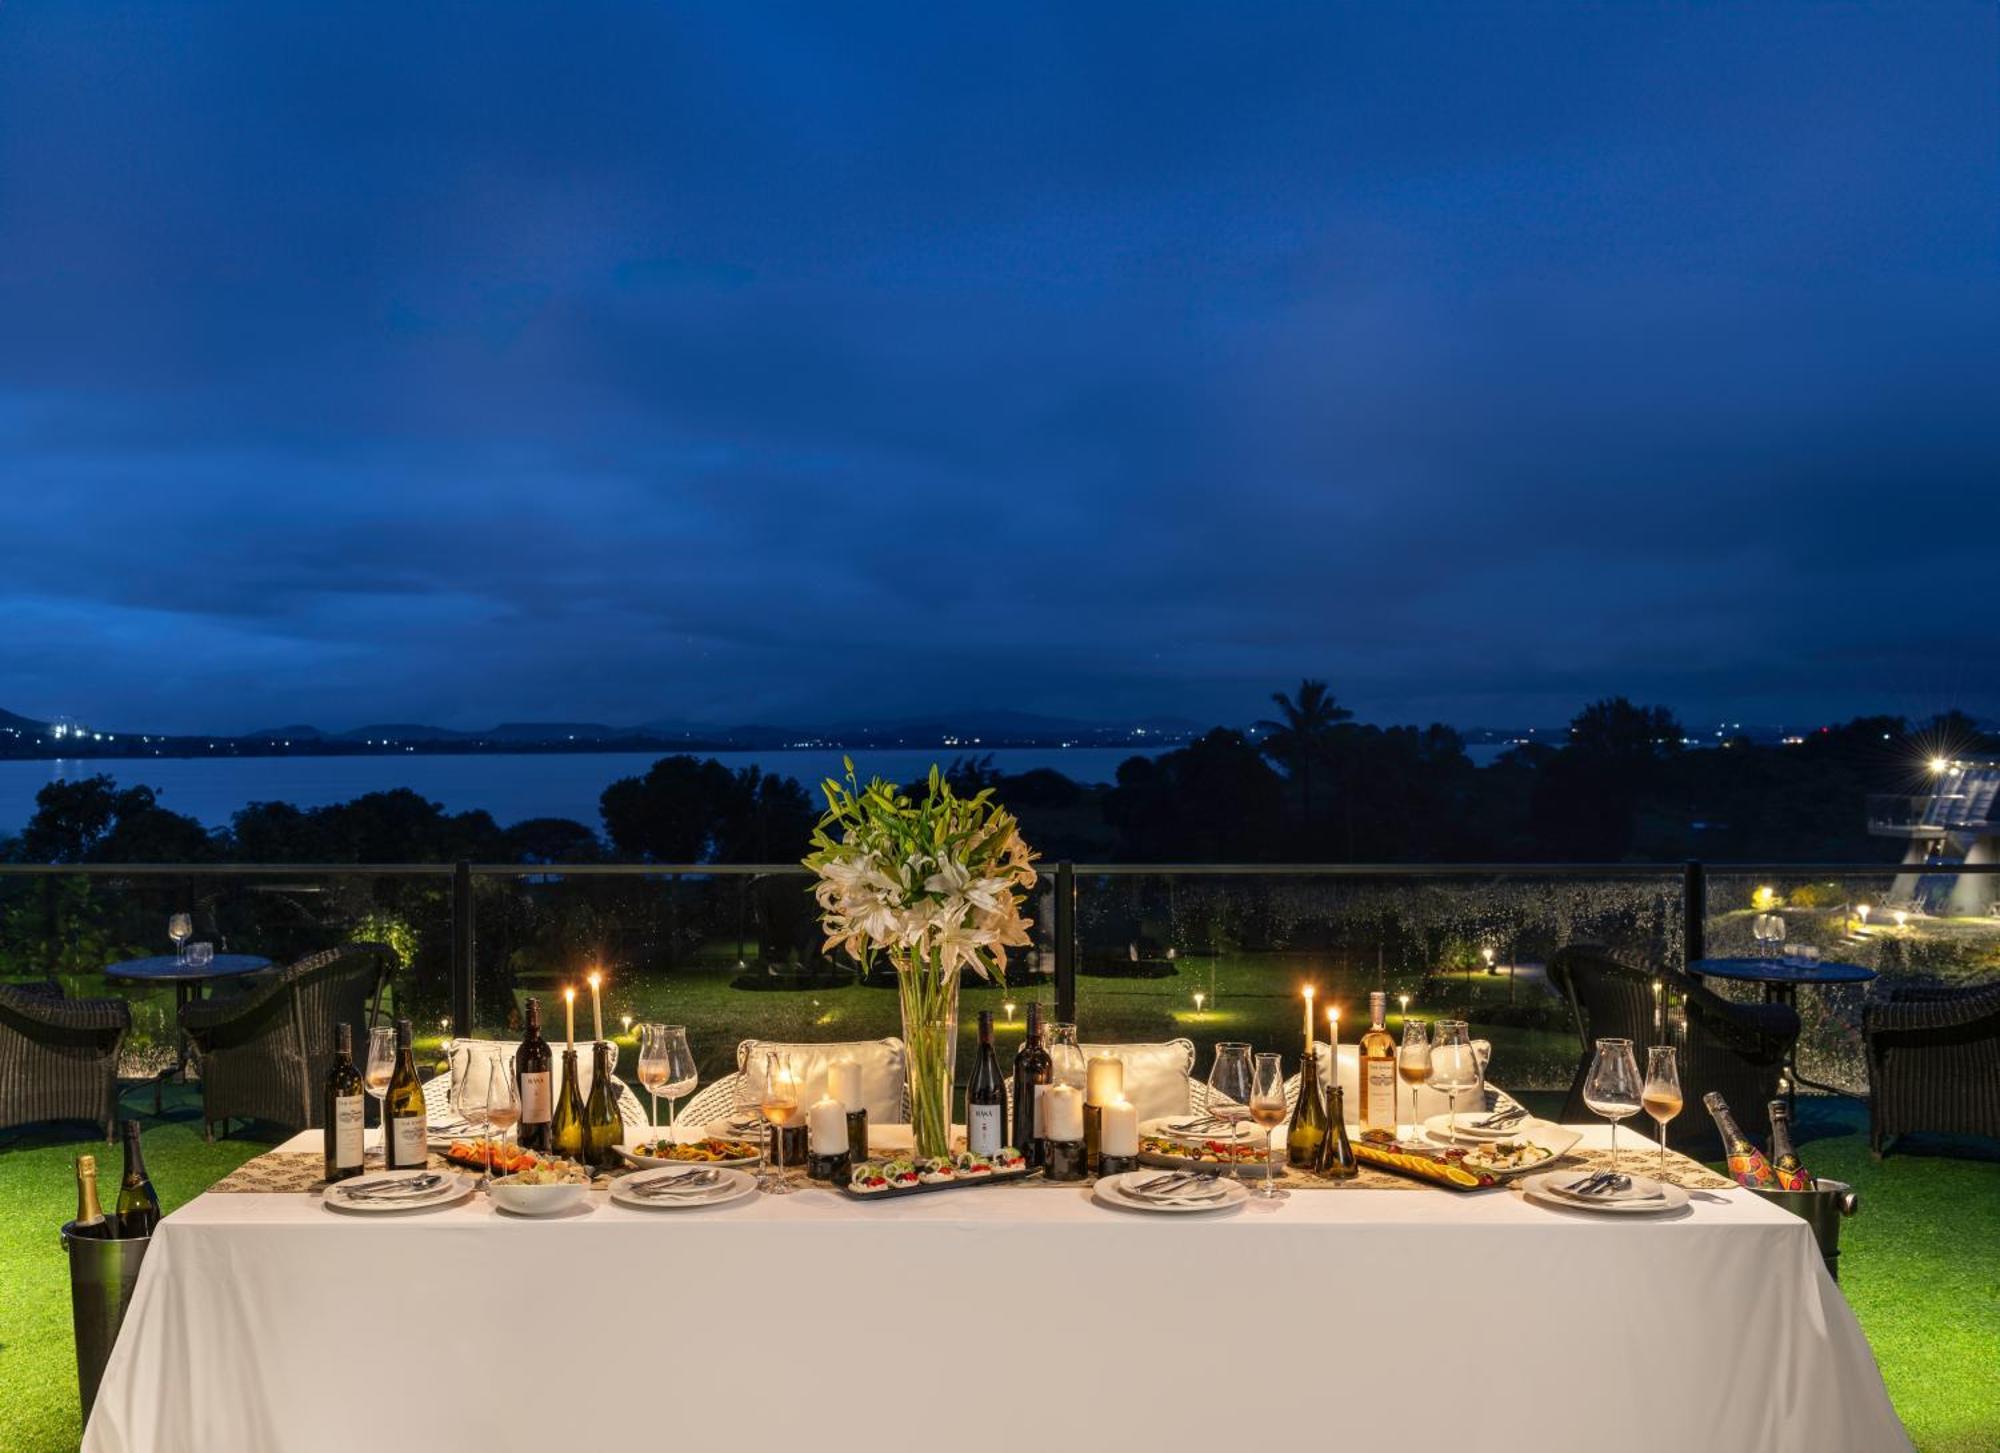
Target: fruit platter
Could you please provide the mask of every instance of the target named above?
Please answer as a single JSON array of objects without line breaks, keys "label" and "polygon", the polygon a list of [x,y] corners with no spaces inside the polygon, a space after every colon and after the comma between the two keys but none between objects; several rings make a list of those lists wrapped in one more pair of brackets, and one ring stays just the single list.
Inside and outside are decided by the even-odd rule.
[{"label": "fruit platter", "polygon": [[990,1156],[961,1152],[951,1156],[926,1158],[904,1157],[868,1160],[853,1167],[848,1182],[840,1188],[846,1195],[859,1200],[895,1199],[910,1195],[1022,1180],[1035,1173],[1018,1150],[1008,1147]]}]

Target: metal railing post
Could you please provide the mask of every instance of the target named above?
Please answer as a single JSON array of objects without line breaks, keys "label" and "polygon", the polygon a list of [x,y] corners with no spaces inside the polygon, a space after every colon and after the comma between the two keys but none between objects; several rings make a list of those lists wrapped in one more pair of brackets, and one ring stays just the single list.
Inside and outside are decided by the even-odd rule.
[{"label": "metal railing post", "polygon": [[1074,1023],[1076,1016],[1076,994],[1075,889],[1073,864],[1062,860],[1056,867],[1054,938],[1055,956],[1056,1018],[1058,1022]]},{"label": "metal railing post", "polygon": [[1706,957],[1705,946],[1705,925],[1707,913],[1707,883],[1705,866],[1698,860],[1689,860],[1684,866],[1683,901],[1684,966]]},{"label": "metal railing post", "polygon": [[474,903],[470,862],[458,861],[453,874],[450,992],[451,1015],[454,1035],[470,1036],[474,1029]]}]

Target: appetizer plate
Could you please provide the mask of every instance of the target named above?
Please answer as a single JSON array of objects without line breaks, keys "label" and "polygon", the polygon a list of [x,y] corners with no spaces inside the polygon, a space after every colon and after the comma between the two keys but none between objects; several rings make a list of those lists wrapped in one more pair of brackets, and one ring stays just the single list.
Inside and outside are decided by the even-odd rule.
[{"label": "appetizer plate", "polygon": [[[1577,1130],[1545,1122],[1529,1122],[1528,1128],[1505,1140],[1483,1141],[1471,1146],[1452,1146],[1463,1151],[1462,1162],[1470,1168],[1504,1181],[1547,1168],[1581,1141],[1581,1133]],[[1438,1138],[1436,1144],[1449,1146],[1450,1142]]]},{"label": "appetizer plate", "polygon": [[1528,1198],[1554,1208],[1612,1215],[1662,1215],[1682,1210],[1690,1204],[1687,1192],[1679,1186],[1636,1175],[1631,1176],[1632,1188],[1625,1199],[1606,1199],[1573,1195],[1563,1188],[1585,1178],[1589,1172],[1568,1170],[1544,1172],[1526,1179],[1521,1183]]},{"label": "appetizer plate", "polygon": [[1519,1138],[1538,1128],[1547,1127],[1550,1122],[1541,1121],[1530,1115],[1498,1130],[1478,1128],[1475,1123],[1484,1118],[1488,1112],[1473,1111],[1461,1113],[1457,1116],[1455,1137],[1452,1128],[1452,1117],[1448,1114],[1433,1115],[1424,1121],[1423,1128],[1427,1137],[1436,1143],[1470,1145]]},{"label": "appetizer plate", "polygon": [[[1237,1179],[1219,1176],[1200,1188],[1201,1199],[1151,1198],[1126,1189],[1128,1184],[1142,1185],[1160,1179],[1161,1171],[1141,1171],[1100,1178],[1093,1187],[1093,1198],[1115,1209],[1178,1215],[1203,1214],[1233,1209],[1242,1205],[1252,1195]],[[1211,1189],[1220,1193],[1211,1197],[1208,1193]]]},{"label": "appetizer plate", "polygon": [[[1226,1122],[1212,1122],[1192,1113],[1187,1115],[1163,1117],[1144,1121],[1139,1127],[1139,1135],[1196,1143],[1212,1141],[1252,1144],[1267,1137],[1267,1132],[1248,1120],[1232,1125]],[[1181,1128],[1205,1126],[1210,1128]]]},{"label": "appetizer plate", "polygon": [[[676,1165],[668,1168],[647,1170],[620,1177],[612,1182],[609,1193],[611,1200],[621,1205],[645,1210],[666,1209],[701,1209],[732,1203],[756,1192],[756,1178],[741,1170],[703,1165]],[[711,1170],[715,1173],[716,1181],[682,1191],[665,1189],[675,1182],[703,1175]]]},{"label": "appetizer plate", "polygon": [[[1142,1165],[1166,1169],[1183,1170],[1218,1171],[1251,1178],[1267,1178],[1274,1173],[1268,1153],[1257,1159],[1231,1160],[1203,1159],[1195,1154],[1181,1154],[1163,1149],[1150,1148],[1142,1141],[1138,1159]],[[1282,1176],[1285,1172],[1286,1158],[1280,1153],[1275,1174]]]},{"label": "appetizer plate", "polygon": [[[698,1159],[691,1156],[666,1156],[645,1153],[640,1150],[621,1145],[617,1148],[619,1156],[634,1166],[645,1168],[654,1168],[674,1166],[713,1166],[737,1168],[755,1166],[759,1163],[759,1154],[754,1150],[742,1155],[722,1156],[712,1159]],[[703,1141],[683,1144],[708,1146],[720,1143],[717,1137],[705,1137]],[[657,1140],[646,1143],[658,1144]]]},{"label": "appetizer plate", "polygon": [[[1038,1167],[1023,1166],[1016,1169],[990,1171],[983,1174],[956,1174],[949,1180],[921,1180],[908,1184],[892,1184],[871,1190],[857,1189],[851,1182],[838,1188],[853,1200],[873,1202],[898,1199],[914,1195],[1020,1181],[1040,1172]],[[918,1163],[908,1157],[871,1160],[854,1169],[909,1167],[916,1168]]]},{"label": "appetizer plate", "polygon": [[477,1185],[473,1178],[448,1171],[400,1170],[373,1173],[330,1184],[323,1193],[323,1204],[329,1209],[352,1213],[379,1214],[430,1210],[457,1203],[471,1194]]}]

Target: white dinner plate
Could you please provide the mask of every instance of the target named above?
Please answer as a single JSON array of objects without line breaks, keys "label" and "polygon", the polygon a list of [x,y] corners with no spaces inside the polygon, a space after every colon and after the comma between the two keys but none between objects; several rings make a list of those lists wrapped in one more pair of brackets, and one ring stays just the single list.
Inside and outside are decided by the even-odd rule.
[{"label": "white dinner plate", "polygon": [[[1502,1181],[1546,1170],[1559,1158],[1577,1145],[1582,1137],[1580,1131],[1547,1122],[1530,1121],[1526,1129],[1506,1139],[1530,1142],[1550,1153],[1543,1158],[1513,1168],[1503,1168],[1485,1163],[1482,1156],[1505,1141],[1486,1141],[1454,1147],[1465,1151],[1464,1164]],[[1431,1137],[1440,1147],[1453,1145],[1444,1136]]]},{"label": "white dinner plate", "polygon": [[1221,1193],[1211,1199],[1184,1201],[1146,1198],[1126,1191],[1123,1184],[1129,1181],[1143,1183],[1159,1177],[1164,1172],[1147,1170],[1100,1178],[1093,1187],[1093,1197],[1106,1205],[1119,1209],[1168,1214],[1201,1214],[1232,1209],[1243,1204],[1251,1194],[1238,1180],[1226,1177],[1216,1177],[1212,1185]]},{"label": "white dinner plate", "polygon": [[[633,1166],[644,1168],[677,1167],[720,1167],[727,1168],[756,1166],[760,1160],[756,1154],[710,1161],[698,1161],[678,1160],[644,1154],[622,1145],[616,1148],[619,1155]],[[739,1137],[717,1137],[734,1139]]]},{"label": "white dinner plate", "polygon": [[[642,1171],[615,1179],[610,1186],[610,1199],[621,1205],[644,1210],[669,1209],[702,1209],[731,1203],[755,1193],[757,1179],[744,1171],[703,1165],[677,1165],[667,1168]],[[718,1179],[710,1188],[665,1195],[641,1195],[640,1190],[645,1186],[696,1174],[709,1169],[717,1170]]]},{"label": "white dinner plate", "polygon": [[1528,1198],[1556,1208],[1611,1215],[1660,1215],[1682,1210],[1690,1203],[1687,1192],[1679,1186],[1636,1175],[1631,1176],[1634,1192],[1658,1191],[1659,1199],[1638,1199],[1630,1197],[1619,1200],[1579,1197],[1560,1189],[1587,1176],[1590,1172],[1573,1170],[1547,1171],[1529,1177],[1521,1183]]},{"label": "white dinner plate", "polygon": [[[373,1173],[330,1184],[323,1193],[323,1202],[328,1208],[345,1212],[376,1214],[428,1210],[456,1203],[471,1194],[477,1184],[473,1178],[448,1171],[399,1170]],[[409,1196],[386,1193],[389,1186],[432,1175],[438,1178],[435,1188]]]},{"label": "white dinner plate", "polygon": [[1219,1124],[1209,1130],[1173,1128],[1179,1125],[1200,1120],[1200,1115],[1192,1114],[1155,1118],[1142,1122],[1139,1128],[1140,1135],[1190,1142],[1233,1140],[1240,1143],[1254,1143],[1260,1139],[1268,1140],[1268,1132],[1250,1121],[1239,1122],[1233,1128],[1226,1124]]},{"label": "white dinner plate", "polygon": [[1423,1128],[1427,1136],[1437,1144],[1474,1144],[1521,1137],[1533,1129],[1548,1126],[1550,1122],[1541,1121],[1530,1115],[1505,1129],[1495,1130],[1476,1128],[1474,1123],[1492,1112],[1472,1111],[1457,1115],[1455,1137],[1452,1128],[1452,1117],[1448,1114],[1433,1115],[1424,1121]]}]

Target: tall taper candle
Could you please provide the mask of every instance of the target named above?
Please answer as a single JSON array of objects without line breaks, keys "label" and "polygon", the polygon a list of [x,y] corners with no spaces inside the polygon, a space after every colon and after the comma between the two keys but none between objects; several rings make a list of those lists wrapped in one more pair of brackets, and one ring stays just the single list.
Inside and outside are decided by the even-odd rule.
[{"label": "tall taper candle", "polygon": [[574,1012],[575,990],[573,986],[564,986],[564,995],[566,1006],[566,1048],[572,1050],[574,1046]]},{"label": "tall taper candle", "polygon": [[1304,1053],[1309,1058],[1314,1052],[1315,1038],[1314,1007],[1315,988],[1309,984],[1304,989]]},{"label": "tall taper candle", "polygon": [[1339,1007],[1331,1004],[1325,1011],[1329,1024],[1331,1051],[1335,1074],[1338,1075],[1338,1047]]},{"label": "tall taper candle", "polygon": [[588,977],[588,982],[591,989],[594,1039],[603,1040],[600,993],[601,973],[594,969]]}]

